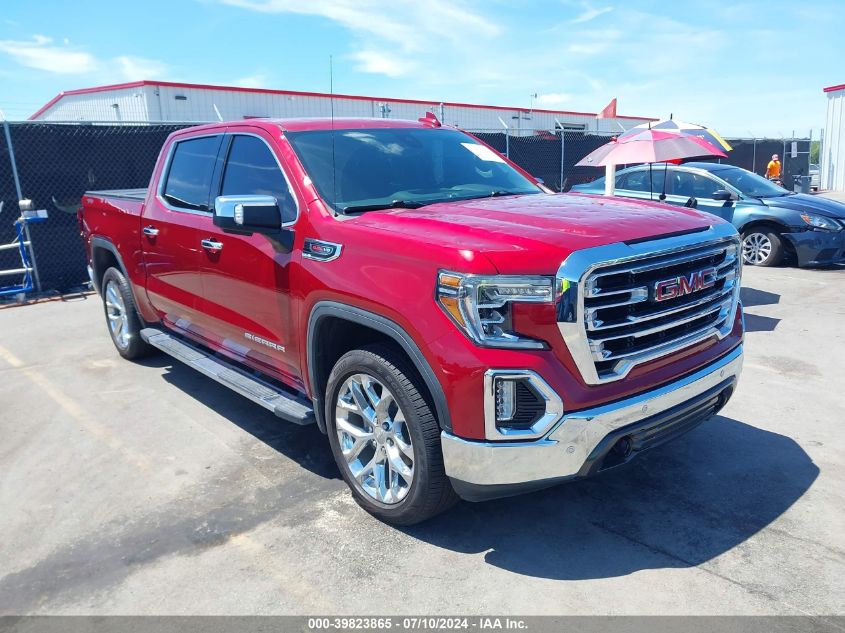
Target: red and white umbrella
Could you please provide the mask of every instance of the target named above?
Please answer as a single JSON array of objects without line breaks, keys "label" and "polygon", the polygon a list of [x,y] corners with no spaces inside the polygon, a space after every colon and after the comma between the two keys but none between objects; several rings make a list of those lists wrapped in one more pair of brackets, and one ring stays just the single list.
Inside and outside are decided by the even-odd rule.
[{"label": "red and white umbrella", "polygon": [[715,146],[725,151],[731,151],[732,148],[728,142],[717,133],[714,129],[695,124],[677,120],[670,116],[671,119],[654,122],[645,123],[637,126],[619,136],[622,137],[640,132],[644,129],[648,129],[674,131],[701,138]]},{"label": "red and white umbrella", "polygon": [[579,162],[576,166],[597,166],[644,163],[666,162],[672,160],[696,157],[713,156],[725,157],[726,153],[702,138],[671,131],[647,129],[615,139],[595,150]]},{"label": "red and white umbrella", "polygon": [[675,131],[665,130],[645,129],[633,134],[628,134],[620,138],[615,138],[608,143],[596,149],[579,162],[575,166],[607,166],[605,195],[613,195],[615,182],[615,165],[666,162],[687,158],[711,156],[726,157],[724,151],[698,136],[693,136]]}]

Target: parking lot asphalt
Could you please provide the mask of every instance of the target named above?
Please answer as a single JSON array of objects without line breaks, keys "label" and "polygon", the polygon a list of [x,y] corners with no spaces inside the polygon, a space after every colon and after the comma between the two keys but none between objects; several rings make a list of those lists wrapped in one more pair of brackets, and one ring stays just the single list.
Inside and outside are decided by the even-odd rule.
[{"label": "parking lot asphalt", "polygon": [[138,363],[123,361],[111,346],[97,296],[0,311],[0,614],[477,614],[845,614],[845,327],[845,270],[746,269],[742,286],[748,326],[745,370],[736,394],[719,416],[673,443],[654,450],[621,472],[520,497],[479,504],[462,503],[446,515],[414,528],[397,529],[378,522],[355,506],[332,461],[327,442],[316,429],[290,426],[231,392],[163,355]]}]

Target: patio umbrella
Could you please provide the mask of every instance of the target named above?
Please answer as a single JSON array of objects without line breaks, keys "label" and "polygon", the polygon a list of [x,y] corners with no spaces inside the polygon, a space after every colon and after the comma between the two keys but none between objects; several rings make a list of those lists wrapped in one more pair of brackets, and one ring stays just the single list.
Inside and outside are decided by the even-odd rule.
[{"label": "patio umbrella", "polygon": [[620,140],[630,134],[635,134],[644,129],[663,130],[674,131],[692,136],[698,137],[725,151],[731,151],[732,147],[715,130],[696,124],[675,120],[670,115],[670,119],[656,122],[642,124],[632,128],[620,136]]},{"label": "patio umbrella", "polygon": [[607,166],[605,195],[613,195],[615,182],[615,166],[621,164],[630,164],[666,162],[687,158],[710,156],[727,157],[722,150],[701,138],[680,133],[676,131],[665,130],[643,129],[635,133],[616,138],[587,155],[576,166]]}]

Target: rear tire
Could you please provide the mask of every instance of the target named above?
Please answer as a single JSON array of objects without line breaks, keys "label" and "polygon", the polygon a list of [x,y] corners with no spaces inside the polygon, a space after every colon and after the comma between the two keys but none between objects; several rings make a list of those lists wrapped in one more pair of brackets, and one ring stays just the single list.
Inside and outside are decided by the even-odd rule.
[{"label": "rear tire", "polygon": [[150,354],[154,350],[140,336],[142,324],[137,311],[128,281],[119,269],[112,267],[107,269],[102,279],[101,287],[106,321],[111,338],[119,354],[124,358],[131,360],[137,359]]},{"label": "rear tire", "polygon": [[748,265],[771,267],[780,265],[784,258],[784,246],[782,238],[777,231],[767,227],[755,227],[743,233],[742,250],[743,262]]},{"label": "rear tire", "polygon": [[325,416],[330,444],[336,462],[357,503],[380,520],[397,525],[412,525],[428,519],[450,508],[458,500],[444,471],[439,424],[416,383],[415,373],[401,356],[385,345],[373,345],[348,352],[338,360],[329,377],[326,392]]}]

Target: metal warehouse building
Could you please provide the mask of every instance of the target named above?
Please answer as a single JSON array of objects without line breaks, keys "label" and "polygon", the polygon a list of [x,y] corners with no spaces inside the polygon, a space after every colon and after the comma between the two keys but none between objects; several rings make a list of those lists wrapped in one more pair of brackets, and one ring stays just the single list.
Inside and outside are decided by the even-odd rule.
[{"label": "metal warehouse building", "polygon": [[31,116],[31,120],[61,121],[132,122],[200,122],[262,117],[289,118],[331,115],[333,102],[336,117],[380,117],[406,119],[417,119],[430,109],[446,123],[470,130],[503,130],[503,123],[516,135],[531,134],[536,130],[554,130],[557,121],[567,128],[606,132],[616,132],[653,119],[625,116],[597,119],[595,113],[520,108],[335,94],[233,87],[152,81],[136,82],[74,90],[61,93]]},{"label": "metal warehouse building", "polygon": [[820,188],[825,189],[845,191],[845,123],[843,119],[845,103],[845,84],[840,84],[823,89],[827,98],[827,113],[824,131],[824,140],[820,160]]}]

